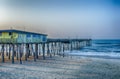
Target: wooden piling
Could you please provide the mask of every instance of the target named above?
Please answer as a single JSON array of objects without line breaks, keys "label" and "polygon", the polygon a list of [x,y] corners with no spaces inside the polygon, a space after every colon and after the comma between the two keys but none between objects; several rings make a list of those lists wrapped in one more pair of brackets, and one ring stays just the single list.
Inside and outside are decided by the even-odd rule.
[{"label": "wooden piling", "polygon": [[8,44],[6,44],[6,56],[8,56]]},{"label": "wooden piling", "polygon": [[38,60],[38,44],[35,44],[35,47],[36,57]]},{"label": "wooden piling", "polygon": [[48,42],[47,44],[47,55],[49,56],[50,55],[49,44]]},{"label": "wooden piling", "polygon": [[22,54],[22,50],[21,52],[22,48],[21,50],[22,46],[20,43],[19,48],[19,59],[21,65],[22,63],[22,59],[21,61]]},{"label": "wooden piling", "polygon": [[2,63],[4,63],[4,44],[2,44]]},{"label": "wooden piling", "polygon": [[12,45],[13,49],[12,54],[12,64],[14,64],[14,59],[15,47],[13,43]]},{"label": "wooden piling", "polygon": [[[36,61],[36,52],[34,50],[33,45],[32,43],[32,47],[34,59],[35,63]],[[35,46],[36,46],[36,45],[35,44]]]},{"label": "wooden piling", "polygon": [[10,61],[11,53],[11,44],[9,44],[9,47],[8,58]]},{"label": "wooden piling", "polygon": [[63,46],[63,57],[64,57],[65,45],[64,43]]},{"label": "wooden piling", "polygon": [[73,48],[72,41],[70,44],[71,49],[70,47],[71,51],[74,49]]},{"label": "wooden piling", "polygon": [[28,50],[27,44],[23,44],[25,45],[25,61],[27,61],[27,51],[28,53],[27,48]]},{"label": "wooden piling", "polygon": [[16,58],[18,61],[18,56],[19,50],[18,43],[16,46]]},{"label": "wooden piling", "polygon": [[43,44],[42,49],[43,47],[43,60],[45,60],[45,43],[41,43]]}]

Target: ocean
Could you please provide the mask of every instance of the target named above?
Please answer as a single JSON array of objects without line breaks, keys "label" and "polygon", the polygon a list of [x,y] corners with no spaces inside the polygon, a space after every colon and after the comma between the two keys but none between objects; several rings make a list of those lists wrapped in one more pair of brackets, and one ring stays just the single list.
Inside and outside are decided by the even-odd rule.
[{"label": "ocean", "polygon": [[120,59],[120,40],[92,40],[92,46],[89,46],[82,48],[78,51],[79,50],[75,50],[71,52],[70,51],[70,55],[77,55],[91,57],[107,58],[111,58]]}]

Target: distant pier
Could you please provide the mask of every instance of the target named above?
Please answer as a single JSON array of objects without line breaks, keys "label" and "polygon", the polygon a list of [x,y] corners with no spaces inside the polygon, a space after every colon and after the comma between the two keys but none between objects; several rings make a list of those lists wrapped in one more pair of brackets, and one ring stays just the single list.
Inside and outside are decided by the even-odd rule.
[{"label": "distant pier", "polygon": [[57,39],[47,38],[47,35],[46,34],[42,34],[30,32],[23,31],[17,30],[0,30],[0,60],[3,64],[6,61],[11,61],[13,64],[18,61],[19,61],[21,65],[23,60],[26,61],[28,61],[28,59],[34,59],[34,61],[38,61],[36,60],[40,58],[38,57],[43,57],[41,58],[45,60],[46,56],[49,56],[51,58],[53,56],[58,55],[63,57],[65,56],[65,52],[66,50],[70,51],[75,50],[81,50],[79,49],[86,46],[90,46],[91,44],[91,39]]}]

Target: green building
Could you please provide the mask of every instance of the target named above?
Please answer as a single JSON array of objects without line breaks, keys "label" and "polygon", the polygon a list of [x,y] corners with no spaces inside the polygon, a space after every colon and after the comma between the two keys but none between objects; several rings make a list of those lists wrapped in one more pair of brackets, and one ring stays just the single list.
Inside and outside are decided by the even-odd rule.
[{"label": "green building", "polygon": [[47,41],[47,35],[46,34],[42,34],[38,33],[30,32],[18,30],[0,30],[0,43],[42,43]]}]

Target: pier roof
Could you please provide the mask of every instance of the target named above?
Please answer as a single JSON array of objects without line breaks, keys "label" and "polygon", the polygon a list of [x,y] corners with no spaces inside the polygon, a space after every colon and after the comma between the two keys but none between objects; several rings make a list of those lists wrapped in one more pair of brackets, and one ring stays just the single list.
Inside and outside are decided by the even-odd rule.
[{"label": "pier roof", "polygon": [[42,35],[47,36],[47,34],[44,34],[32,32],[20,30],[12,29],[8,30],[0,30],[0,32],[15,32],[20,33],[29,34]]}]

